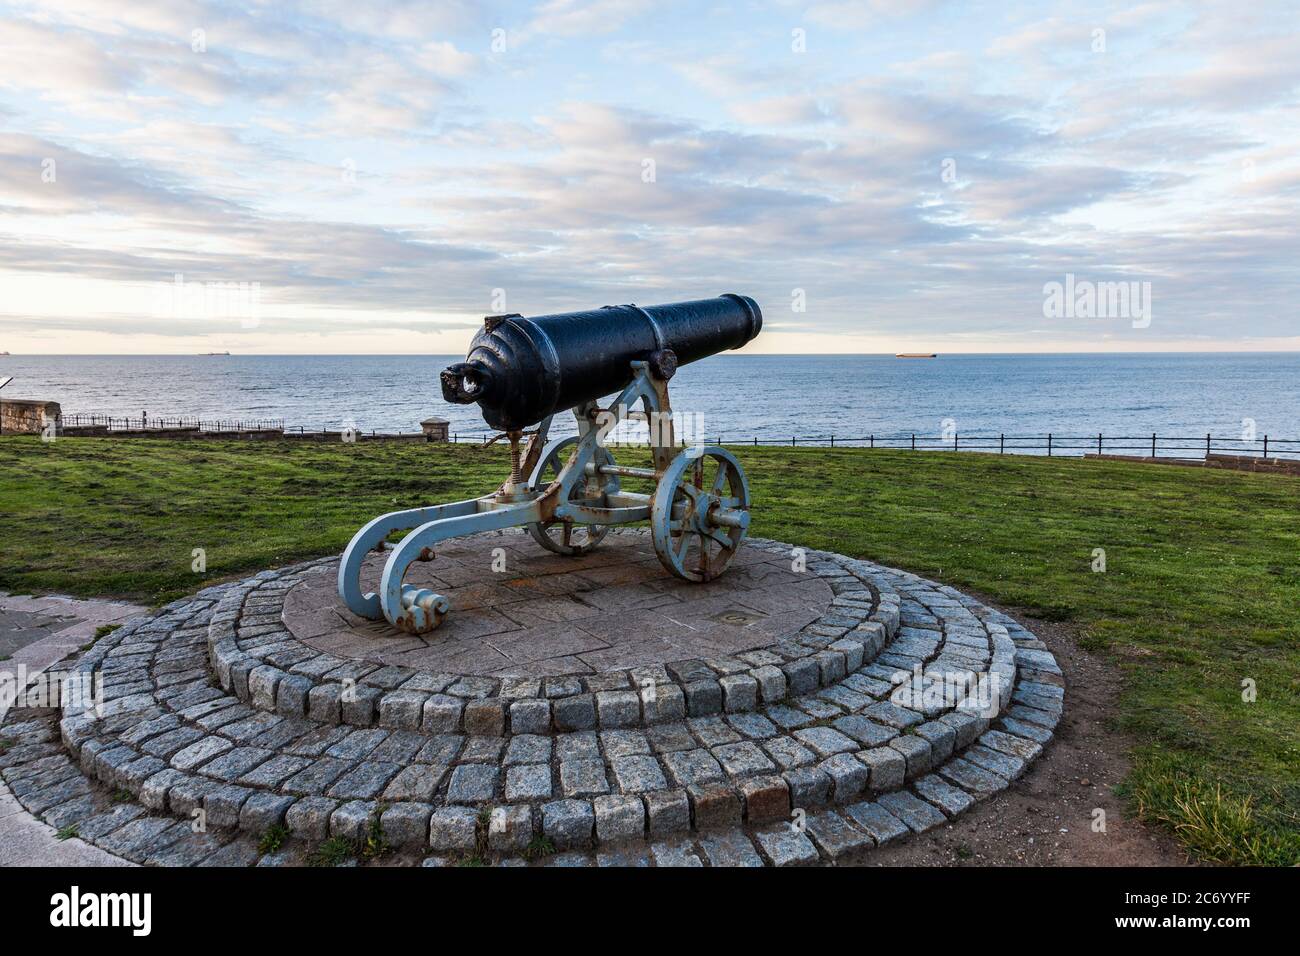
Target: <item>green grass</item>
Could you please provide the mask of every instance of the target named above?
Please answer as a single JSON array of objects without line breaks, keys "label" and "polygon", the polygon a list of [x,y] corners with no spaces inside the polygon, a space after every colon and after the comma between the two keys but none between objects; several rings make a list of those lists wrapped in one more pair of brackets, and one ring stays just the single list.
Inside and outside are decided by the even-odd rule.
[{"label": "green grass", "polygon": [[263,855],[275,853],[280,850],[290,835],[290,831],[282,824],[277,823],[266,829],[259,840],[259,853]]},{"label": "green grass", "polygon": [[524,858],[528,860],[536,860],[555,854],[555,847],[552,841],[544,836],[539,835],[533,837],[523,853]]},{"label": "green grass", "polygon": [[81,651],[87,651],[99,640],[121,627],[121,624],[109,624],[96,627],[92,639],[81,647]]},{"label": "green grass", "polygon": [[385,806],[381,803],[376,809],[369,822],[365,836],[360,843],[360,854],[367,858],[377,859],[387,854],[391,848],[383,832],[380,820]]},{"label": "green grass", "polygon": [[[360,838],[352,839],[340,836],[333,836],[317,844],[308,855],[308,864],[315,867],[337,867],[354,858],[378,859],[390,852],[391,848],[383,834],[379,819],[379,809],[368,823],[366,831]],[[265,853],[277,851],[289,836],[289,830],[278,825],[265,832],[259,845],[259,852]]]},{"label": "green grass", "polygon": [[[758,449],[736,448],[752,483],[755,534],[865,557],[987,594],[999,603],[1075,627],[1084,646],[1110,658],[1126,680],[1114,723],[1139,742],[1125,792],[1145,818],[1169,827],[1195,856],[1211,862],[1300,863],[1300,480],[1282,476],[1073,460],[836,449]],[[62,439],[53,443],[9,436],[0,446],[0,589],[125,597],[157,604],[216,580],[339,550],[363,522],[384,511],[487,493],[506,475],[505,449],[421,444],[202,443]],[[206,551],[206,573],[191,570],[195,547]],[[1090,570],[1096,548],[1106,551],[1106,573]],[[1242,683],[1249,678],[1258,691],[1254,702],[1243,701]],[[643,456],[618,453],[629,464]]]},{"label": "green grass", "polygon": [[[183,595],[210,579],[338,550],[370,515],[425,501],[480,494],[487,474],[502,461],[498,449],[460,448],[458,454],[415,454],[432,446],[271,444],[264,445],[218,442],[185,443],[67,439],[46,443],[18,436],[0,438],[0,579],[9,590],[56,591],[82,596],[112,594],[158,604]],[[204,550],[207,571],[194,572],[195,548]]]},{"label": "green grass", "polygon": [[1288,834],[1285,830],[1261,825],[1256,815],[1256,796],[1248,793],[1225,793],[1223,783],[1211,784],[1192,762],[1179,754],[1150,753],[1121,790],[1133,800],[1141,817],[1169,827],[1199,860],[1203,862],[1229,864],[1243,862],[1261,865],[1296,865],[1294,825]]},{"label": "green grass", "polygon": [[338,836],[334,836],[323,841],[314,848],[308,857],[309,865],[316,867],[337,867],[356,856],[358,851],[354,841]]}]

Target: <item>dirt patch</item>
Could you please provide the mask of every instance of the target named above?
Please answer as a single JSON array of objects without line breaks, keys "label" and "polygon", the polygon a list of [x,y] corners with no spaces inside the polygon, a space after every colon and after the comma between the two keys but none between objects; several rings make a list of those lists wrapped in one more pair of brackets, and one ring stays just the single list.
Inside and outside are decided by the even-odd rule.
[{"label": "dirt patch", "polygon": [[[1188,866],[1189,860],[1170,835],[1132,818],[1112,789],[1128,774],[1131,740],[1106,726],[1121,691],[1121,678],[1110,664],[1078,647],[1076,628],[1008,611],[1051,648],[1066,679],[1065,711],[1052,743],[1023,776],[999,796],[978,804],[949,825],[892,846],[880,847],[865,861],[873,865]],[[1092,824],[1096,807],[1105,810],[1106,833],[1093,832]]]}]

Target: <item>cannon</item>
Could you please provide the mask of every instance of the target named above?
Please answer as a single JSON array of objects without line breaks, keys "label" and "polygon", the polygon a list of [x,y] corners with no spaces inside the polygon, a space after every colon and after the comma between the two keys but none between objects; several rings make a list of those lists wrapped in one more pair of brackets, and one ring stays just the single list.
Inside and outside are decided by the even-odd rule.
[{"label": "cannon", "polygon": [[[749,529],[749,484],[736,458],[720,446],[677,446],[667,385],[679,366],[749,343],[761,331],[762,313],[754,299],[727,293],[715,298],[648,307],[626,305],[528,318],[518,314],[487,316],[464,361],[451,365],[439,375],[443,397],[452,403],[478,404],[486,422],[510,442],[511,474],[494,492],[479,498],[383,514],[361,527],[345,550],[339,567],[338,588],[341,599],[356,614],[373,620],[385,619],[402,631],[419,635],[438,628],[451,610],[447,596],[403,582],[412,563],[433,559],[438,542],[479,532],[523,526],[540,546],[559,555],[582,556],[598,546],[613,526],[649,520],[655,552],[666,570],[693,583],[712,580],[725,571]],[[629,419],[648,422],[651,468],[618,465],[606,441],[610,432]],[[378,593],[362,591],[361,566],[370,552],[388,550]],[[578,435],[549,440],[554,415],[572,409]],[[623,489],[623,478],[654,482],[649,494]],[[399,543],[387,545],[390,534],[409,530]],[[598,400],[615,396],[604,408]]]}]

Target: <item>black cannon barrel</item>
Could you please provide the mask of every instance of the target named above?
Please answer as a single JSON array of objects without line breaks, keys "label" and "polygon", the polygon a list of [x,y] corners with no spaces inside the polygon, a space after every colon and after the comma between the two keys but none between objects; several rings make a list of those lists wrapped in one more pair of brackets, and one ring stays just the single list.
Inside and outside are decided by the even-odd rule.
[{"label": "black cannon barrel", "polygon": [[621,390],[632,380],[631,361],[646,360],[660,377],[669,378],[676,367],[728,349],[740,348],[758,335],[762,324],[761,309],[751,297],[727,293],[719,297],[655,306],[625,305],[526,318],[521,315],[489,316],[474,338],[465,361],[448,367],[440,374],[444,399],[461,404],[478,403],[489,426],[506,431],[524,429],[552,414]]}]

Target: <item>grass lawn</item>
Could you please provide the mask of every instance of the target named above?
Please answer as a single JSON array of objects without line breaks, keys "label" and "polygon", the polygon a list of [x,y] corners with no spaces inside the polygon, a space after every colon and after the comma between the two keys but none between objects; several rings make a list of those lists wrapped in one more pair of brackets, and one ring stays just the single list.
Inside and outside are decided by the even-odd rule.
[{"label": "grass lawn", "polygon": [[[1198,858],[1209,862],[1296,864],[1300,852],[1300,478],[1107,462],[894,451],[741,448],[756,503],[754,533],[872,559],[983,592],[1002,604],[1076,626],[1086,647],[1109,656],[1124,673],[1126,690],[1114,721],[1138,741],[1126,794],[1145,819],[1169,826]],[[507,471],[505,449],[430,445],[121,441],[0,437],[0,589],[127,597],[160,604],[212,580],[340,550],[362,522],[383,511],[487,493]],[[207,574],[191,571],[195,548],[206,551]],[[1105,550],[1106,572],[1092,570],[1097,548]],[[1247,680],[1256,688],[1253,703],[1242,699]]]}]

